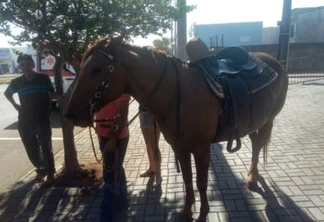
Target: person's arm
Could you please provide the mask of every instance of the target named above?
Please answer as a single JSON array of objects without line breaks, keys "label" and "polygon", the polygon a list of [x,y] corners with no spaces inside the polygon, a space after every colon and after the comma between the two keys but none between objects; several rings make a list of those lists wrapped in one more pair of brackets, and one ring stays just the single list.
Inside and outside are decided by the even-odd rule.
[{"label": "person's arm", "polygon": [[63,96],[58,94],[58,93],[54,91],[50,91],[49,93],[52,100],[53,99],[60,100]]},{"label": "person's arm", "polygon": [[108,143],[107,141],[105,148],[107,151],[110,150],[115,150],[116,146],[116,142],[122,130],[126,127],[129,127],[127,126],[128,120],[128,116],[129,100],[118,100],[117,102],[116,100],[116,105],[119,117],[118,117],[114,123],[113,128],[110,132],[109,137]]},{"label": "person's arm", "polygon": [[8,101],[12,104],[14,108],[18,111],[20,110],[20,105],[16,103],[13,97],[13,94],[8,91],[10,90],[6,90],[4,93],[4,94]]},{"label": "person's arm", "polygon": [[53,99],[60,100],[62,97],[62,95],[60,95],[55,91],[50,79],[49,76],[45,75],[44,75],[47,81],[47,83],[46,83],[49,94],[52,100]]}]

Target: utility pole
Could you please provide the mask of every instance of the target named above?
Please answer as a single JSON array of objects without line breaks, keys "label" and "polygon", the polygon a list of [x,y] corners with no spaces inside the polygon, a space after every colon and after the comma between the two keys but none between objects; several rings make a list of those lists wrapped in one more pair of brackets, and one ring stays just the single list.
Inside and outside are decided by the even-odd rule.
[{"label": "utility pole", "polygon": [[291,5],[292,1],[290,0],[284,0],[282,16],[282,19],[280,23],[280,30],[279,37],[278,50],[277,59],[286,69],[287,71],[288,67],[288,64],[287,59],[288,61],[289,43],[290,30],[291,14]]},{"label": "utility pole", "polygon": [[[186,12],[182,17],[177,20],[176,30],[176,37],[175,35],[176,41],[176,57],[180,58],[181,60],[186,61],[187,59],[186,51],[185,50],[185,46],[187,42],[187,31]],[[186,0],[177,0],[178,4],[181,5],[186,5]]]}]

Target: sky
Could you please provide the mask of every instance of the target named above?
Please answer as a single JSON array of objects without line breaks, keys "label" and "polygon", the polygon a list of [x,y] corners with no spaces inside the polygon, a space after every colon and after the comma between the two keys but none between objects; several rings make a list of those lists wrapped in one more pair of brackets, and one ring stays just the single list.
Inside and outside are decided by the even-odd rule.
[{"label": "sky", "polygon": [[[283,0],[212,0],[186,0],[187,5],[195,5],[196,9],[187,14],[187,30],[193,23],[200,24],[226,23],[241,22],[262,21],[264,27],[276,26],[277,22],[281,20],[283,4]],[[292,0],[292,8],[313,7],[324,6],[324,0]],[[148,45],[152,45],[153,40],[161,37],[151,35],[147,39],[135,38],[133,44],[141,46]],[[9,38],[6,37],[0,34],[0,47],[12,47],[8,43]],[[166,33],[164,37],[170,37],[171,33]]]}]

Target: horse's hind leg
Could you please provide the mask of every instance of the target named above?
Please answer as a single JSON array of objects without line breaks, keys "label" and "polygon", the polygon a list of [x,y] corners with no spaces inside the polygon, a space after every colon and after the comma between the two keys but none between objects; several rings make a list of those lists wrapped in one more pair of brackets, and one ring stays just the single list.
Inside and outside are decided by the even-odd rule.
[{"label": "horse's hind leg", "polygon": [[192,205],[193,205],[195,200],[194,197],[193,185],[192,178],[191,157],[191,156],[189,152],[180,152],[182,153],[177,153],[178,160],[179,160],[182,172],[182,175],[185,186],[185,190],[186,194],[185,199],[185,204],[181,212],[182,215],[191,218],[193,213],[191,209]]},{"label": "horse's hind leg", "polygon": [[264,148],[264,158],[266,158],[267,146],[269,142],[271,137],[271,133],[273,125],[273,119],[269,120],[268,121],[268,122],[257,131],[249,135],[252,145],[252,159],[250,169],[248,175],[248,183],[247,185],[250,190],[256,189],[257,187],[257,183],[258,167],[257,167],[259,160],[259,155],[262,148]]},{"label": "horse's hind leg", "polygon": [[207,196],[208,173],[208,169],[210,160],[210,146],[211,145],[208,144],[201,146],[194,151],[193,153],[195,161],[196,166],[197,176],[196,183],[200,194],[200,198],[201,204],[199,217],[198,217],[197,221],[202,222],[206,221],[209,210],[210,210],[208,201]]}]

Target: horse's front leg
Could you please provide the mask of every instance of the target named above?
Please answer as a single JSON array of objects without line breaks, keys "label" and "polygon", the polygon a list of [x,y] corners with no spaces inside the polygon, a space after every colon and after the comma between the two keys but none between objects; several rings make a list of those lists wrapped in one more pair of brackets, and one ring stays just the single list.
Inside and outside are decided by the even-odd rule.
[{"label": "horse's front leg", "polygon": [[182,215],[186,217],[192,218],[193,213],[191,209],[193,204],[194,204],[195,199],[194,198],[193,184],[192,179],[191,158],[190,153],[188,152],[180,152],[182,153],[177,153],[178,160],[179,160],[182,172],[182,175],[185,186],[185,190],[186,194],[185,199],[185,204],[181,212]]},{"label": "horse's front leg", "polygon": [[197,221],[202,222],[206,221],[207,220],[207,216],[210,210],[208,201],[207,196],[208,175],[208,171],[210,159],[210,144],[205,144],[198,147],[197,147],[193,153],[195,161],[197,174],[197,179],[196,183],[200,194],[200,198],[201,204],[199,217],[198,217]]}]

